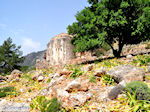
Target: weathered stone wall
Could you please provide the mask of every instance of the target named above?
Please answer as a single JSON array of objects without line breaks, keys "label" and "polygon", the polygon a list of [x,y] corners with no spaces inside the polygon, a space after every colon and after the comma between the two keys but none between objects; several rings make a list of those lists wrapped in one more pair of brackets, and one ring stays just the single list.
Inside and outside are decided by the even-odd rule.
[{"label": "weathered stone wall", "polygon": [[52,39],[51,40],[48,44],[47,46],[46,57],[46,61],[51,65],[60,65],[60,64],[62,65],[67,64],[70,60],[75,58],[75,55],[73,51],[74,46],[71,43],[71,39],[73,38],[69,35],[64,33],[59,35],[58,35]]}]

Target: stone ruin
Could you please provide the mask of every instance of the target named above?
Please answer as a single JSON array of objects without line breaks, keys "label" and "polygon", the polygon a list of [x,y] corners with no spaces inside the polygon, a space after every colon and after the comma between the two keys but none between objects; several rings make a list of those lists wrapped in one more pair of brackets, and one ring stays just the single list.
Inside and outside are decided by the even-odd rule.
[{"label": "stone ruin", "polygon": [[44,56],[43,59],[37,59],[36,62],[36,68],[39,69],[45,69],[55,66],[57,66],[69,64],[79,64],[85,62],[89,60],[94,60],[97,58],[92,56],[92,52],[91,51],[75,53],[73,51],[74,47],[71,42],[71,41],[73,37],[73,36],[70,35],[66,33],[62,33],[58,35],[57,34],[54,38],[53,37],[47,45],[47,48]]},{"label": "stone ruin", "polygon": [[67,64],[67,62],[68,64],[70,60],[75,58],[75,55],[73,51],[74,46],[71,43],[71,41],[73,37],[71,35],[64,33],[62,33],[58,35],[51,39],[49,43],[47,45],[47,49],[45,55],[42,60],[39,60],[39,58],[36,62],[36,67],[37,69],[46,68],[48,66],[63,65]]}]

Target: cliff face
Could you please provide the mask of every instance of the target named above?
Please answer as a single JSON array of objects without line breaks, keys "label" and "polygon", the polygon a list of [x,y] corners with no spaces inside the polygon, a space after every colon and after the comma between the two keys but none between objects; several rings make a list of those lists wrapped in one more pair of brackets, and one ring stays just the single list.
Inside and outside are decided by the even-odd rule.
[{"label": "cliff face", "polygon": [[44,49],[43,51],[35,52],[29,54],[25,56],[25,59],[22,65],[25,66],[34,66],[36,64],[36,60],[39,59],[43,59],[44,55],[46,51]]}]

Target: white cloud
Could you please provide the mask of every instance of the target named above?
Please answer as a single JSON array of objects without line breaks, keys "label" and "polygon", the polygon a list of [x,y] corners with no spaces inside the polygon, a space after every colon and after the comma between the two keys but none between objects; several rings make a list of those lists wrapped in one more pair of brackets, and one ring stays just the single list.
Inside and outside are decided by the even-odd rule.
[{"label": "white cloud", "polygon": [[23,38],[22,41],[22,46],[23,54],[25,55],[29,53],[39,51],[41,47],[41,46],[40,42],[35,41],[31,38]]}]

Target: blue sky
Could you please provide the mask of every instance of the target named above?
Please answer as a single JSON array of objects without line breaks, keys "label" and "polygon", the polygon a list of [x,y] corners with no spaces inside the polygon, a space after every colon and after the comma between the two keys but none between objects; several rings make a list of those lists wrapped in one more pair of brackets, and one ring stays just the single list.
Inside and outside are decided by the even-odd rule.
[{"label": "blue sky", "polygon": [[78,11],[82,10],[85,6],[88,6],[87,1],[88,0],[0,0],[0,44],[9,37],[11,37],[12,38],[14,43],[23,47],[21,49],[24,53],[24,55],[31,52],[35,51],[39,51],[45,49],[47,44],[50,40],[51,38],[60,33],[67,32],[66,29],[67,26],[75,21],[75,17],[74,17],[77,12]]}]

